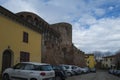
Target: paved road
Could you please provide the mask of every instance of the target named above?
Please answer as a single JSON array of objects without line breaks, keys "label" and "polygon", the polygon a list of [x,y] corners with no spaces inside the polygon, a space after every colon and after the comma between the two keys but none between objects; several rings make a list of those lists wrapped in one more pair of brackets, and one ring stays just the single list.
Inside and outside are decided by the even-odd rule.
[{"label": "paved road", "polygon": [[91,73],[79,75],[77,76],[70,77],[66,80],[120,80],[120,77],[115,76],[107,73],[108,72],[102,71],[98,71],[95,73]]}]

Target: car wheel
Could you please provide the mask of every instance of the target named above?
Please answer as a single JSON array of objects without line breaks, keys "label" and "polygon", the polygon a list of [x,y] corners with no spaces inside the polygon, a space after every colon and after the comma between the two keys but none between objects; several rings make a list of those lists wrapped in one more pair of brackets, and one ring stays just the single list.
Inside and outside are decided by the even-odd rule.
[{"label": "car wheel", "polygon": [[9,75],[8,74],[4,74],[2,78],[2,80],[10,80],[9,77]]},{"label": "car wheel", "polygon": [[55,80],[62,80],[61,77],[57,76],[56,78],[55,76]]}]

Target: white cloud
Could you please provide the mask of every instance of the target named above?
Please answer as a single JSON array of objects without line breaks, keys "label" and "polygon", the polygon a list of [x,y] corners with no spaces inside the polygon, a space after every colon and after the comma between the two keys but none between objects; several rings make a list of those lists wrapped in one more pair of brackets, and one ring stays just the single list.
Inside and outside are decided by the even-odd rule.
[{"label": "white cloud", "polygon": [[[120,42],[120,26],[119,28],[120,22],[120,18],[115,19],[113,18],[114,19],[109,18],[105,18],[103,19],[97,20],[96,23],[95,23],[92,25],[90,25],[90,29],[83,29],[85,30],[78,28],[80,29],[74,29],[73,32],[73,42],[81,49],[87,52],[98,51],[115,51],[119,49],[120,47],[120,45],[118,45]],[[78,23],[80,22],[74,24],[76,25],[73,25],[79,27],[81,24]]]},{"label": "white cloud", "polygon": [[[33,12],[37,14],[48,22],[50,23],[67,22],[71,23],[73,26],[73,43],[82,50],[86,52],[97,51],[95,50],[102,51],[114,51],[120,48],[120,46],[118,45],[120,42],[120,35],[119,37],[120,31],[120,27],[119,29],[120,22],[120,18],[102,18],[98,20],[97,19],[98,16],[104,16],[102,15],[106,14],[106,10],[103,8],[101,8],[101,5],[106,4],[108,1],[104,0],[96,0],[94,1],[92,0],[88,2],[85,2],[85,0],[49,0],[46,2],[43,0],[9,0],[3,4],[1,5],[13,12],[28,11]],[[119,4],[114,7],[112,6],[108,7],[108,9],[112,11],[115,8],[119,8]],[[109,2],[113,2],[113,1],[113,0],[108,0],[110,1]],[[114,2],[116,2],[119,0],[115,0]]]},{"label": "white cloud", "polygon": [[91,16],[92,15],[85,14],[84,16],[84,14],[80,17],[79,22],[81,25],[91,25],[95,23],[96,23],[96,21],[95,17]]},{"label": "white cloud", "polygon": [[31,11],[36,12],[32,5],[30,4],[26,4],[28,3],[24,0],[8,0],[7,2],[2,5],[4,6],[8,9],[11,10],[11,11],[16,13],[17,12],[24,11],[22,10],[27,11]]},{"label": "white cloud", "polygon": [[95,10],[95,14],[98,16],[104,15],[105,14],[105,10],[103,9],[98,9],[100,8],[96,9]]},{"label": "white cloud", "polygon": [[97,2],[96,4],[88,3],[87,3],[83,0],[75,0],[77,1],[69,0],[59,0],[61,1],[54,0],[50,0],[46,2],[43,0],[7,0],[9,1],[3,4],[1,4],[10,10],[14,12],[17,12],[25,10],[25,11],[29,11],[34,12],[41,16],[43,18],[50,23],[54,23],[63,21],[67,22],[71,22],[72,20],[73,19],[77,17],[79,17],[83,15],[83,13],[87,15],[91,14],[91,10],[96,11],[94,12],[98,15],[102,15],[104,10],[99,8],[98,10],[96,6]]},{"label": "white cloud", "polygon": [[107,9],[112,10],[115,8],[112,6],[111,6]]}]

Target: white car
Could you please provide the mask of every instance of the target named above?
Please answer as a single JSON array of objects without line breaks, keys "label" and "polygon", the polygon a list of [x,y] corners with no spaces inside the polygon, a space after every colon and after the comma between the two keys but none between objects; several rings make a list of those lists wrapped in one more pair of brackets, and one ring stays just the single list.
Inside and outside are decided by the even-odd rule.
[{"label": "white car", "polygon": [[77,75],[78,75],[82,73],[81,68],[80,68],[77,66],[73,66],[73,70],[76,76]]},{"label": "white car", "polygon": [[83,74],[84,73],[88,73],[89,71],[89,69],[87,67],[83,68],[79,67]]},{"label": "white car", "polygon": [[14,67],[6,69],[3,73],[2,75],[2,79],[5,80],[54,80],[55,74],[54,70],[52,69],[51,65],[43,63],[28,62],[22,62],[17,64],[14,66]]},{"label": "white car", "polygon": [[64,68],[66,72],[67,76],[72,76],[76,74],[74,72],[73,69],[74,68],[73,65],[67,65],[63,64],[59,66],[65,67]]}]

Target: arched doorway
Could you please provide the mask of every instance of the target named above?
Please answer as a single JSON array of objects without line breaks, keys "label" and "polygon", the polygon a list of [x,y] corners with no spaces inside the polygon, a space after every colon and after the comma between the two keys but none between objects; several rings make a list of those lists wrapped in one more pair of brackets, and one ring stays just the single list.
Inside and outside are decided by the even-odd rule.
[{"label": "arched doorway", "polygon": [[12,61],[12,51],[8,50],[6,50],[3,52],[2,61],[2,72],[7,68],[11,67]]}]

